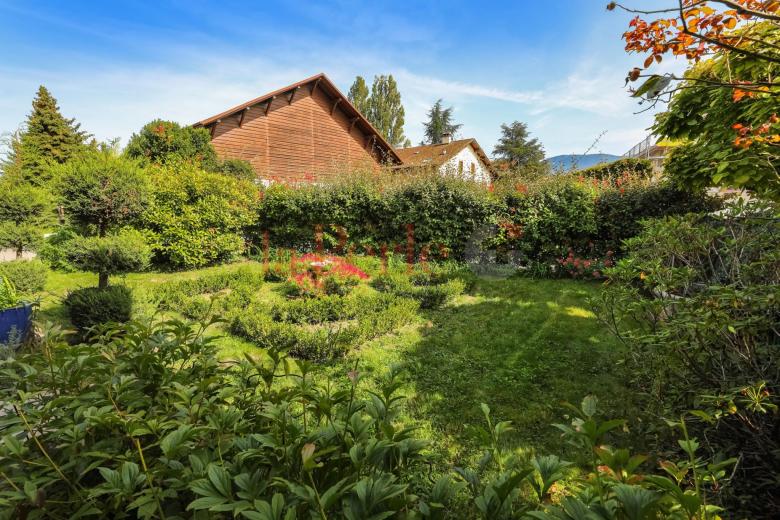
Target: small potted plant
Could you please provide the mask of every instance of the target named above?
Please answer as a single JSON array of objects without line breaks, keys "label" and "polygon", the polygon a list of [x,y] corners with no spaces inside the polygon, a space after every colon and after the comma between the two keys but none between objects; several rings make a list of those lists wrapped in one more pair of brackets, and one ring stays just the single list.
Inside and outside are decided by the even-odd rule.
[{"label": "small potted plant", "polygon": [[24,301],[16,290],[13,284],[4,276],[0,276],[0,344],[17,344],[22,342],[25,338],[31,327],[33,307],[31,303]]}]

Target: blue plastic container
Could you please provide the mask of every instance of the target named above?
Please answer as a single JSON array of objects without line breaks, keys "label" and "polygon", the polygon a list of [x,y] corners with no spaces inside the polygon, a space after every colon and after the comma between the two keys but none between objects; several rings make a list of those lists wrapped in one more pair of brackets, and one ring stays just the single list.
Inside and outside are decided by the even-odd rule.
[{"label": "blue plastic container", "polygon": [[20,306],[0,311],[0,344],[5,344],[12,340],[15,341],[21,341],[25,339],[31,327],[33,307],[29,304],[24,304]]}]

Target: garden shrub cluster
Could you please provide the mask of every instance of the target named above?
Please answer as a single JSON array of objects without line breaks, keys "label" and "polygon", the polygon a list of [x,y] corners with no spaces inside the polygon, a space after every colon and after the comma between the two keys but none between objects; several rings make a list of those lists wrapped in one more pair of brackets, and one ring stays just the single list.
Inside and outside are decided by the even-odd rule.
[{"label": "garden shrub cluster", "polygon": [[413,321],[419,306],[416,301],[388,294],[364,293],[360,292],[345,296],[335,295],[313,298],[294,299],[270,307],[259,303],[234,313],[231,322],[231,332],[252,342],[263,348],[283,351],[297,358],[318,361],[324,361],[343,356],[360,344],[390,332]]},{"label": "garden shrub cluster", "polygon": [[439,268],[426,272],[419,269],[410,275],[399,272],[390,271],[376,277],[372,283],[374,287],[381,291],[392,293],[401,297],[414,299],[419,302],[421,309],[437,309],[455,297],[463,293],[467,288],[473,275],[467,275],[463,277],[458,277],[455,272],[447,272]]},{"label": "garden shrub cluster", "polygon": [[246,518],[252,520],[407,518],[413,519],[474,518],[497,520],[526,517],[544,519],[591,518],[714,518],[720,509],[714,505],[734,460],[711,462],[701,457],[701,443],[687,432],[686,417],[672,423],[680,432],[681,459],[663,461],[657,474],[642,468],[656,462],[622,447],[624,421],[600,417],[595,397],[586,397],[579,408],[569,405],[570,423],[556,425],[588,461],[582,474],[572,473],[572,464],[556,455],[519,454],[506,444],[511,423],[495,420],[483,403],[485,425],[477,430],[485,454],[477,466],[462,466],[438,478],[431,478],[425,440],[415,436],[416,429],[399,420],[403,405],[400,374],[392,367],[373,390],[364,389],[359,369],[331,379],[313,365],[291,359],[272,349],[265,359],[220,363],[205,326],[172,321],[156,324],[133,322],[74,346],[50,330],[42,339],[42,348],[0,361],[0,401],[10,405],[0,408],[0,518],[76,517],[135,518]]},{"label": "garden shrub cluster", "polygon": [[8,279],[19,292],[29,294],[39,292],[44,289],[47,278],[48,271],[45,264],[38,260],[17,260],[0,263],[0,275]]},{"label": "garden shrub cluster", "polygon": [[121,285],[114,285],[106,288],[90,287],[70,291],[64,300],[64,304],[71,322],[83,338],[92,328],[111,323],[124,323],[130,320],[132,316],[133,302],[132,292],[128,287]]},{"label": "garden shrub cluster", "polygon": [[176,268],[195,268],[232,260],[245,251],[244,230],[253,222],[258,188],[251,183],[222,175],[206,172],[189,163],[176,162],[167,165],[150,168],[153,188],[149,207],[142,216],[140,226],[147,235],[152,246],[156,263]]},{"label": "garden shrub cluster", "polygon": [[177,312],[188,318],[204,320],[212,316],[218,316],[235,309],[245,308],[250,302],[254,294],[261,286],[263,282],[263,275],[256,270],[246,267],[227,272],[222,272],[203,275],[196,278],[167,282],[155,287],[153,297],[157,303],[157,307],[162,310]]},{"label": "garden shrub cluster", "polygon": [[502,187],[501,193],[506,207],[498,219],[498,235],[489,245],[500,250],[513,249],[520,253],[525,264],[545,275],[556,274],[550,271],[572,252],[574,257],[592,263],[604,263],[608,254],[621,256],[623,241],[638,234],[643,220],[671,215],[708,212],[718,208],[720,203],[703,192],[690,192],[667,182],[651,182],[624,172],[621,177],[599,179],[576,175],[564,175],[539,179],[529,183]]},{"label": "garden shrub cluster", "polygon": [[608,272],[612,282],[594,303],[598,315],[628,346],[636,383],[647,397],[644,408],[651,414],[667,417],[697,407],[702,423],[695,428],[707,437],[709,450],[740,458],[730,507],[750,517],[760,517],[760,511],[780,510],[776,471],[780,464],[780,446],[777,433],[780,429],[780,358],[780,249],[780,224],[777,208],[760,204],[736,205],[717,215],[691,215],[646,222],[640,235],[626,242],[627,256]]},{"label": "garden shrub cluster", "polygon": [[622,158],[612,162],[596,165],[591,167],[578,170],[573,174],[591,179],[604,180],[615,180],[628,174],[629,176],[643,178],[650,178],[653,174],[653,167],[651,162],[647,159],[629,158]]}]

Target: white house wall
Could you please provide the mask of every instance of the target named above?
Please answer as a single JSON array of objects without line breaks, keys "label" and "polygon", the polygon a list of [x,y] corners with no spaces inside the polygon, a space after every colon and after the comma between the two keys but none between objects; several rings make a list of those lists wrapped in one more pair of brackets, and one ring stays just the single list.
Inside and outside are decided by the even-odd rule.
[{"label": "white house wall", "polygon": [[[442,173],[455,174],[459,174],[461,170],[459,165],[462,160],[462,176],[467,179],[475,180],[479,182],[490,183],[490,174],[483,162],[479,158],[471,146],[467,146],[450,159],[439,168]],[[472,164],[474,164],[475,170],[473,176],[471,172]]]}]

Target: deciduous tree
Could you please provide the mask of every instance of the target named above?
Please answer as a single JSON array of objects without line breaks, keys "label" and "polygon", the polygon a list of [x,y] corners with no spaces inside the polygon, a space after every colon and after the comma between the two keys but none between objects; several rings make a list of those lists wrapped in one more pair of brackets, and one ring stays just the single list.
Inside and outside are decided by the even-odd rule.
[{"label": "deciduous tree", "polygon": [[[607,9],[620,8],[636,14],[623,36],[628,52],[645,54],[644,63],[628,72],[627,83],[645,78],[642,85],[632,90],[635,96],[645,97],[654,105],[660,102],[670,103],[668,112],[660,116],[653,130],[662,136],[684,140],[684,145],[675,150],[667,164],[667,172],[687,184],[694,186],[726,186],[747,188],[772,198],[780,198],[780,185],[778,149],[780,145],[780,119],[776,113],[780,84],[775,78],[780,67],[780,2],[752,0],[679,0],[664,8],[644,10],[611,2]],[[652,66],[662,61],[665,56],[684,57],[693,65],[684,76],[652,73]]]},{"label": "deciduous tree", "polygon": [[393,147],[408,146],[409,142],[404,135],[404,127],[405,112],[396,82],[392,75],[380,75],[374,77],[370,93],[364,79],[359,75],[348,92],[348,99],[368,120]]}]

